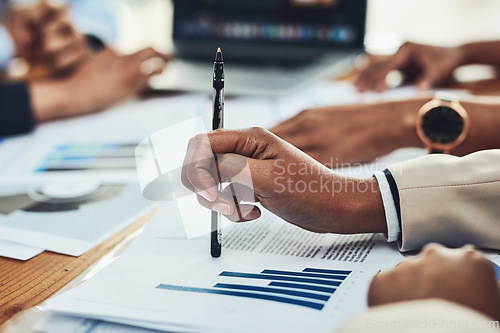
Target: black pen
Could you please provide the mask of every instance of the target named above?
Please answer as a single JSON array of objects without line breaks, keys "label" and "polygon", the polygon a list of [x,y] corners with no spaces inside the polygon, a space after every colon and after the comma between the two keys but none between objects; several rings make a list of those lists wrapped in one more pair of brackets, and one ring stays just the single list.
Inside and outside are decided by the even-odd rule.
[{"label": "black pen", "polygon": [[[213,115],[212,128],[213,130],[223,128],[224,110],[224,64],[221,49],[219,47],[216,53],[213,74]],[[211,231],[210,252],[212,257],[220,257],[221,253],[221,237],[220,224],[221,214],[212,210],[211,215]],[[221,179],[218,167],[217,167],[218,179],[218,191],[220,192],[222,187],[221,183]],[[215,156],[215,162],[217,166],[217,157]]]}]

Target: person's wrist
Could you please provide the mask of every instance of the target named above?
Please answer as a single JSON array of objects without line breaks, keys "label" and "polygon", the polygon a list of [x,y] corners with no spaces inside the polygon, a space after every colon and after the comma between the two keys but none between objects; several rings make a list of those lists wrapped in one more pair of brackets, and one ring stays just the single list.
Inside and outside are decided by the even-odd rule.
[{"label": "person's wrist", "polygon": [[469,116],[470,124],[470,128],[464,141],[452,150],[451,153],[460,156],[468,154],[479,150],[494,149],[498,147],[497,133],[498,131],[498,124],[492,115],[500,111],[498,104],[489,104],[477,102],[473,100],[464,100],[459,102],[467,112]]},{"label": "person's wrist", "polygon": [[416,129],[416,122],[418,110],[433,97],[430,94],[428,97],[425,97],[409,100],[390,102],[389,108],[393,116],[393,122],[391,122],[391,127],[390,131],[391,139],[395,146],[393,149],[405,147],[425,147],[418,136]]},{"label": "person's wrist", "polygon": [[40,122],[68,116],[70,114],[74,104],[72,103],[70,94],[71,90],[67,85],[67,81],[45,80],[36,80],[28,83],[33,111],[37,122]]},{"label": "person's wrist", "polygon": [[338,230],[332,232],[345,234],[360,233],[387,233],[387,225],[381,196],[378,183],[374,177],[366,179],[358,179],[335,175],[335,181],[339,186],[343,186],[342,190],[337,189],[331,204],[332,211],[335,211],[335,218],[339,220],[334,223],[339,225]]}]

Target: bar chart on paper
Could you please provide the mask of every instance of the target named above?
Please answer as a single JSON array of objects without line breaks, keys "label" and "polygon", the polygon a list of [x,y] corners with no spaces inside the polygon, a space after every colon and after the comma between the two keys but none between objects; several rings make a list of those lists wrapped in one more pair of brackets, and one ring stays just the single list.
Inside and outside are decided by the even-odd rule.
[{"label": "bar chart on paper", "polygon": [[[248,273],[228,271],[224,271],[219,274],[220,279],[224,278],[224,283],[216,283],[212,288],[203,288],[164,284],[160,284],[155,288],[159,289],[183,292],[223,295],[243,298],[256,299],[287,304],[304,307],[321,311],[332,296],[352,272],[348,270],[335,270],[312,268],[306,268],[301,271],[292,271],[265,269],[258,273]],[[229,280],[234,280],[236,283],[225,283]]]},{"label": "bar chart on paper", "polygon": [[71,143],[69,144],[61,144],[53,148],[36,169],[36,173],[47,172],[81,171],[104,170],[135,170],[135,148],[138,143]]}]

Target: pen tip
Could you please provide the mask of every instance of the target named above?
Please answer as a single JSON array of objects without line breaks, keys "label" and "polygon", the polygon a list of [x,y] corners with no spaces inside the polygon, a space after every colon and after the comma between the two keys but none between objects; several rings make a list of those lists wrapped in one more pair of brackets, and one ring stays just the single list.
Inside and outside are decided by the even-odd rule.
[{"label": "pen tip", "polygon": [[222,52],[220,47],[218,47],[216,54],[215,61],[218,62],[222,62],[223,60]]}]

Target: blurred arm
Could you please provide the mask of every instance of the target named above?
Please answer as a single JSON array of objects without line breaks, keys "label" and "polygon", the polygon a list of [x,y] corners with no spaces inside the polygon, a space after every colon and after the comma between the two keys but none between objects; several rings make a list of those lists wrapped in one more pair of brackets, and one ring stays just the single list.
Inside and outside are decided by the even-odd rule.
[{"label": "blurred arm", "polygon": [[500,66],[500,41],[488,41],[486,42],[478,42],[466,44],[458,47],[460,51],[462,59],[461,64],[484,64],[489,65]]}]

